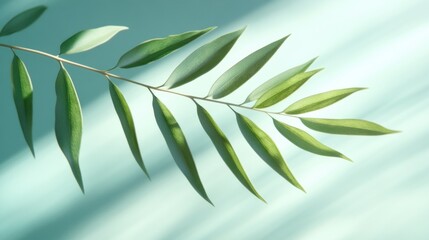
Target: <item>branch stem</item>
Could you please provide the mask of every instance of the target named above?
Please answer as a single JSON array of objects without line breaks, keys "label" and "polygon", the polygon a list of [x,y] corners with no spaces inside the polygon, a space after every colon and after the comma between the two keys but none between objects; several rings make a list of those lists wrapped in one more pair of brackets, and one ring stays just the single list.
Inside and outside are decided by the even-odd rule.
[{"label": "branch stem", "polygon": [[107,70],[102,70],[82,64],[69,60],[63,58],[57,55],[50,54],[45,52],[29,48],[0,43],[0,47],[8,48],[12,50],[12,51],[17,50],[28,52],[43,56],[57,61],[60,63],[64,63],[94,72],[100,74],[109,78],[109,77],[124,81],[147,88],[147,89],[152,90],[169,93],[188,98],[195,101],[195,99],[210,102],[226,105],[230,107],[235,107],[271,114],[287,116],[291,116],[280,112],[273,112],[241,105],[239,104],[221,101],[222,100],[213,99],[185,94],[167,89],[156,87],[135,81],[112,73]]}]

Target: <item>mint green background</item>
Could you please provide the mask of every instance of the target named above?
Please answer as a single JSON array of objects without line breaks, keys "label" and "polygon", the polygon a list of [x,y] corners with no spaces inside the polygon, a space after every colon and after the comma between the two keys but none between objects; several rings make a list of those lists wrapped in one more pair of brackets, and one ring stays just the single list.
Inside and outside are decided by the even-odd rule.
[{"label": "mint green background", "polygon": [[[336,1],[332,0],[312,1],[261,0],[241,1],[218,0],[150,1],[125,0],[119,1],[1,0],[0,5],[0,25],[22,10],[41,3],[48,5],[48,10],[38,22],[23,32],[0,39],[1,43],[10,43],[56,53],[62,41],[79,30],[106,25],[127,25],[131,30],[122,33],[110,42],[90,52],[68,56],[70,59],[100,68],[109,68],[122,53],[143,40],[215,25],[220,28],[161,61],[141,68],[117,72],[143,82],[156,85],[162,83],[180,61],[196,47],[223,33],[247,26],[246,30],[229,55],[218,67],[200,79],[177,90],[204,95],[218,76],[241,58],[262,46],[287,34],[293,33],[268,64],[245,85],[224,100],[239,102],[260,83],[285,69],[320,55],[312,68],[326,68],[295,94],[274,109],[280,109],[300,98],[330,89],[348,87],[369,87],[334,106],[306,115],[311,117],[361,118],[377,122],[403,133],[377,137],[352,137],[327,135],[310,131],[315,137],[352,158],[355,163],[313,155],[296,148],[278,134],[266,116],[243,111],[273,136],[289,165],[306,190],[306,194],[294,188],[265,165],[250,148],[241,136],[232,113],[222,105],[205,104],[231,140],[256,187],[269,203],[265,205],[252,195],[234,178],[216,152],[198,122],[195,108],[189,100],[164,94],[157,94],[170,108],[183,128],[195,157],[202,180],[215,206],[210,205],[200,198],[177,168],[154,121],[150,96],[145,89],[125,84],[120,85],[133,111],[143,155],[153,181],[148,180],[132,158],[109,96],[106,83],[101,76],[68,66],[83,105],[84,133],[81,154],[81,167],[87,194],[82,195],[65,159],[57,146],[53,132],[55,94],[53,83],[59,66],[51,60],[26,53],[20,53],[32,76],[35,92],[35,120],[34,127],[36,159],[32,158],[22,136],[10,91],[9,72],[11,52],[0,48],[0,239],[427,239],[429,212],[429,157],[427,121],[429,116],[428,79],[429,35],[428,0]],[[302,126],[298,121],[284,118],[293,125]]]}]

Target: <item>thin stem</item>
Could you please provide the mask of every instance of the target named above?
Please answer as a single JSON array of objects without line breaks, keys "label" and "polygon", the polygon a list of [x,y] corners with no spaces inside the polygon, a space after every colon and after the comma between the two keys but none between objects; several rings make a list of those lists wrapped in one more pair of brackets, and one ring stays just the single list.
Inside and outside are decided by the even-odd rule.
[{"label": "thin stem", "polygon": [[234,112],[235,110],[231,107],[236,107],[265,113],[270,114],[288,116],[295,117],[281,112],[275,112],[263,110],[245,106],[238,104],[226,102],[219,100],[202,97],[194,96],[173,91],[156,87],[135,81],[115,74],[109,72],[109,70],[102,70],[82,64],[72,61],[63,58],[56,55],[51,54],[41,51],[24,47],[16,46],[0,43],[0,47],[10,48],[12,51],[17,50],[28,52],[40,55],[49,58],[53,59],[60,63],[65,63],[71,65],[94,72],[102,75],[108,78],[108,79],[113,78],[131,83],[137,85],[142,86],[150,90],[153,94],[152,90],[173,94],[191,99],[195,101],[195,99],[210,102],[217,103],[229,106]]}]

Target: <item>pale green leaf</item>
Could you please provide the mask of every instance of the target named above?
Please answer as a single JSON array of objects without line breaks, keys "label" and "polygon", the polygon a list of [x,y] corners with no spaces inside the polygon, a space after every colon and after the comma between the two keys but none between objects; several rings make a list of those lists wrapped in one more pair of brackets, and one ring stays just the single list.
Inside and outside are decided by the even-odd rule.
[{"label": "pale green leaf", "polygon": [[382,135],[386,134],[397,133],[398,131],[391,130],[384,127],[378,124],[369,121],[356,119],[329,119],[307,118],[300,118],[303,124],[311,129],[322,132],[334,134],[353,135]]},{"label": "pale green leaf", "polygon": [[55,86],[57,99],[56,101],[55,114],[55,130],[57,141],[61,149],[68,161],[75,178],[77,181],[83,193],[84,189],[79,163],[79,156],[82,134],[82,116],[80,103],[71,78],[65,68],[62,65],[57,77]]},{"label": "pale green leaf", "polygon": [[245,138],[249,144],[254,150],[269,166],[283,177],[293,185],[298,188],[304,191],[303,187],[299,183],[295,178],[285,162],[275,143],[267,134],[248,118],[237,113],[236,114],[237,122],[239,126],[240,130]]},{"label": "pale green leaf", "polygon": [[20,13],[12,18],[12,19],[8,21],[0,32],[0,36],[4,36],[13,34],[14,33],[18,32],[28,27],[36,21],[44,12],[47,8],[44,6],[37,6]]},{"label": "pale green leaf", "polygon": [[300,114],[313,111],[324,108],[337,102],[355,92],[365,89],[366,88],[349,88],[345,89],[334,90],[314,95],[304,98],[292,104],[286,108],[283,112],[289,114]]},{"label": "pale green leaf", "polygon": [[273,55],[287,38],[287,36],[267,45],[252,53],[243,59],[233,66],[218,78],[211,88],[208,96],[215,99],[223,97],[231,93],[241,86],[262,68],[265,64]]},{"label": "pale green leaf", "polygon": [[323,144],[313,137],[304,131],[300,129],[275,120],[273,120],[275,126],[281,134],[285,137],[292,143],[304,150],[320,155],[327,156],[343,158],[343,159],[350,160],[349,158],[333,149]]},{"label": "pale green leaf", "polygon": [[277,75],[264,83],[251,92],[243,104],[246,103],[251,102],[260,98],[264,93],[277,86],[293,77],[298,74],[303,72],[307,70],[310,66],[316,59],[317,58],[314,58],[307,62],[298,66],[296,66]]},{"label": "pale green leaf", "polygon": [[174,88],[189,82],[193,80],[206,73],[212,69],[224,58],[233,46],[244,30],[242,29],[237,31],[226,34],[201,47],[196,50],[185,59],[173,72],[168,79],[164,85],[167,88]]},{"label": "pale green leaf", "polygon": [[210,138],[217,150],[220,155],[228,167],[233,173],[240,182],[251,192],[257,197],[261,200],[265,202],[265,200],[259,194],[254,187],[251,182],[241,164],[231,144],[223,132],[219,127],[211,116],[204,108],[197,104],[197,111],[199,119],[205,131]]},{"label": "pale green leaf", "polygon": [[108,41],[121,31],[129,29],[128,27],[120,26],[105,26],[97,28],[89,29],[81,31],[75,34],[63,42],[60,47],[60,54],[72,54],[81,52],[89,50],[94,48]]},{"label": "pale green leaf", "polygon": [[170,151],[175,161],[179,168],[197,192],[207,201],[212,204],[212,203],[207,194],[201,181],[192,155],[185,137],[179,125],[175,119],[172,114],[168,109],[159,99],[154,96],[153,103],[153,107],[156,121],[162,133]]},{"label": "pale green leaf", "polygon": [[12,84],[13,96],[21,127],[24,137],[34,157],[34,151],[32,135],[33,108],[33,89],[31,79],[25,65],[20,58],[15,54],[11,66],[11,80]]},{"label": "pale green leaf", "polygon": [[309,79],[323,69],[318,69],[312,71],[300,73],[296,75],[284,82],[265,92],[255,103],[254,108],[263,108],[271,106],[283,100],[289,96],[297,90]]},{"label": "pale green leaf", "polygon": [[215,28],[211,27],[201,30],[191,31],[180,34],[175,35],[171,35],[167,37],[163,38],[152,39],[144,42],[138,45],[122,55],[117,64],[118,67],[125,68],[129,68],[141,66],[149,63],[165,56],[180,48],[203,35],[208,32],[209,32]]},{"label": "pale green leaf", "polygon": [[149,175],[144,164],[139,147],[134,123],[131,111],[122,93],[118,87],[113,83],[109,80],[109,89],[112,101],[117,114],[119,118],[125,135],[129,146],[134,157],[138,164],[148,177]]}]

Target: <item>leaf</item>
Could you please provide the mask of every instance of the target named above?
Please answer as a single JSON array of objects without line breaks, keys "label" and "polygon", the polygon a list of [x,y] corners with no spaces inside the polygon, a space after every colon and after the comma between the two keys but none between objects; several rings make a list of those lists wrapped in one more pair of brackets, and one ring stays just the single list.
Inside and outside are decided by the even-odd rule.
[{"label": "leaf", "polygon": [[207,201],[211,204],[212,203],[207,194],[200,179],[194,160],[185,137],[180,127],[175,119],[171,113],[168,109],[159,99],[154,96],[153,103],[153,107],[155,115],[156,121],[162,133],[170,151],[175,161],[179,168],[197,192]]},{"label": "leaf", "polygon": [[33,107],[33,89],[31,79],[25,65],[20,58],[15,54],[11,66],[11,75],[13,95],[14,100],[20,123],[21,128],[25,139],[34,157],[35,156],[33,144],[32,133]]},{"label": "leaf", "polygon": [[245,138],[249,144],[260,157],[274,170],[293,185],[303,191],[305,191],[303,188],[295,178],[285,162],[274,142],[267,134],[248,118],[236,113],[236,117],[240,130]]},{"label": "leaf", "polygon": [[217,150],[228,167],[233,173],[240,182],[252,193],[261,200],[265,202],[265,200],[259,194],[254,187],[251,182],[241,164],[232,146],[229,141],[225,135],[210,115],[204,108],[197,104],[197,111],[199,119],[205,131],[210,138]]},{"label": "leaf", "polygon": [[233,46],[244,30],[242,29],[237,31],[229,33],[218,38],[211,42],[204,45],[196,50],[185,59],[173,72],[168,79],[164,85],[167,88],[174,88],[189,82],[193,80],[206,73],[215,67],[227,54]]},{"label": "leaf", "polygon": [[208,97],[211,97],[215,99],[224,97],[232,92],[238,88],[242,85],[261,69],[265,64],[273,55],[282,44],[288,37],[287,36],[265,46],[249,55],[236,64],[219,77],[211,88]]},{"label": "leaf", "polygon": [[68,161],[75,178],[77,181],[83,193],[84,189],[79,163],[79,156],[82,134],[82,116],[80,103],[71,78],[65,68],[62,65],[57,77],[55,86],[57,99],[56,101],[55,114],[55,130],[57,141],[61,149]]},{"label": "leaf", "polygon": [[176,35],[171,35],[167,37],[163,38],[152,39],[144,42],[138,45],[127,52],[118,60],[117,66],[123,68],[129,68],[136,67],[144,65],[161,58],[167,55],[180,48],[203,35],[208,32],[209,32],[215,28],[211,27],[201,30],[191,31]]},{"label": "leaf", "polygon": [[20,13],[12,18],[12,19],[8,21],[0,32],[0,36],[4,36],[13,34],[14,33],[18,32],[28,27],[36,21],[44,12],[47,8],[46,6],[36,6]]},{"label": "leaf", "polygon": [[279,74],[261,85],[251,92],[243,104],[246,103],[251,102],[258,99],[259,98],[266,92],[284,82],[288,80],[294,76],[307,70],[310,66],[316,59],[317,58],[314,58],[307,62],[298,66],[296,66]]},{"label": "leaf", "polygon": [[109,80],[109,89],[112,101],[115,108],[117,114],[119,118],[125,135],[129,146],[135,159],[141,168],[149,178],[149,175],[143,161],[139,147],[134,124],[133,118],[129,107],[122,93],[118,87]]},{"label": "leaf", "polygon": [[297,90],[309,79],[323,69],[318,69],[312,71],[300,73],[264,93],[257,101],[254,106],[254,108],[263,108],[271,106],[283,100],[289,96]]},{"label": "leaf", "polygon": [[304,131],[300,129],[286,124],[273,119],[274,124],[278,131],[292,143],[304,150],[320,155],[327,156],[343,158],[343,159],[350,160],[349,158],[333,149],[323,144],[310,135]]},{"label": "leaf", "polygon": [[81,31],[75,34],[63,42],[60,47],[60,54],[70,54],[77,53],[89,50],[98,46],[108,41],[121,31],[129,29],[128,27],[120,26],[105,26],[103,27],[95,28]]},{"label": "leaf", "polygon": [[352,119],[328,119],[306,118],[301,118],[302,123],[309,128],[317,131],[334,134],[355,135],[382,135],[386,134],[397,133],[398,131],[391,130],[384,127],[378,124],[368,121],[364,120]]},{"label": "leaf", "polygon": [[283,112],[289,114],[299,114],[314,111],[325,107],[331,105],[355,92],[365,89],[366,88],[348,88],[344,89],[334,90],[318,94],[307,97],[296,102],[287,107]]}]

